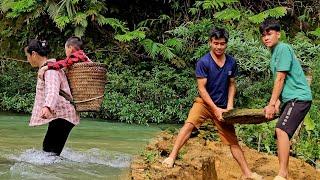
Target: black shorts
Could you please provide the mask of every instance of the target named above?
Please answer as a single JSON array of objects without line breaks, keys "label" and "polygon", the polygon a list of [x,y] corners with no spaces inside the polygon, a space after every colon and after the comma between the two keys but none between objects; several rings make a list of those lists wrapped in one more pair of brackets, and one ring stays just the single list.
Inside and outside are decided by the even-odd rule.
[{"label": "black shorts", "polygon": [[311,106],[312,101],[310,101],[290,100],[282,106],[279,119],[276,125],[276,128],[278,128],[284,131],[288,134],[289,138],[290,139],[291,139],[299,125],[303,121]]}]

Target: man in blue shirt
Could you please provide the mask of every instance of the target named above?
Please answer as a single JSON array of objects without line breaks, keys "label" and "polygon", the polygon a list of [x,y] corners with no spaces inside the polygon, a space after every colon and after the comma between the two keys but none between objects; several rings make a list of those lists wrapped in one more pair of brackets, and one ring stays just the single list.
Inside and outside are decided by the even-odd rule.
[{"label": "man in blue shirt", "polygon": [[223,143],[230,146],[231,153],[239,165],[242,171],[244,179],[249,178],[259,180],[263,177],[255,173],[251,172],[246,161],[242,150],[238,143],[237,137],[235,133],[234,125],[229,125],[223,122],[222,113],[227,111],[233,109],[235,92],[236,92],[235,78],[237,66],[235,59],[231,56],[224,54],[227,47],[228,38],[228,34],[225,29],[213,28],[210,33],[209,42],[211,48],[210,52],[205,55],[197,62],[195,76],[196,74],[198,90],[200,97],[197,97],[190,111],[187,119],[184,125],[180,131],[175,142],[173,149],[168,158],[163,161],[163,166],[172,167],[179,151],[189,138],[193,129],[195,128],[199,128],[202,123],[208,119],[212,120],[217,128],[220,137]]}]

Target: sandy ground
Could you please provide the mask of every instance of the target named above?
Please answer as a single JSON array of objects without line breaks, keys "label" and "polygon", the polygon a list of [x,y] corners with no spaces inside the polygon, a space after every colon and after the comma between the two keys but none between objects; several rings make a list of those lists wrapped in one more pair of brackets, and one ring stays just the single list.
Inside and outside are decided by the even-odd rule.
[{"label": "sandy ground", "polygon": [[[229,147],[217,142],[211,142],[207,144],[213,151],[214,155],[216,158],[216,167],[217,175],[219,180],[225,180],[236,179],[241,176],[241,171],[238,165],[232,156],[230,152]],[[263,175],[266,180],[272,180],[277,174],[279,166],[278,163],[278,159],[276,156],[270,155],[256,151],[245,146],[242,146],[244,152],[250,168],[255,172],[261,175]],[[320,180],[320,172],[310,165],[306,163],[302,160],[290,157],[289,164],[289,180]]]},{"label": "sandy ground", "polygon": [[[146,149],[155,153],[158,154],[153,161],[147,162],[145,156],[140,156],[135,159],[131,168],[137,172],[133,174],[134,179],[145,179],[144,175],[148,174],[148,179],[185,179],[180,177],[184,174],[189,174],[183,177],[190,177],[194,174],[207,174],[204,166],[207,164],[207,159],[214,159],[214,165],[210,168],[213,172],[216,168],[216,174],[219,180],[233,180],[240,179],[242,174],[239,166],[233,158],[228,146],[224,145],[220,142],[205,140],[198,136],[199,137],[190,138],[185,145],[180,151],[180,158],[177,159],[174,168],[167,168],[161,165],[161,162],[167,157],[171,150],[177,135],[174,135],[163,132],[148,145]],[[277,156],[259,152],[242,144],[242,148],[251,170],[263,176],[265,180],[272,180],[277,174],[279,166]],[[290,156],[289,169],[289,180],[320,180],[320,172],[313,167],[302,160]],[[191,179],[208,179],[206,175],[201,175],[196,178],[194,177]]]}]

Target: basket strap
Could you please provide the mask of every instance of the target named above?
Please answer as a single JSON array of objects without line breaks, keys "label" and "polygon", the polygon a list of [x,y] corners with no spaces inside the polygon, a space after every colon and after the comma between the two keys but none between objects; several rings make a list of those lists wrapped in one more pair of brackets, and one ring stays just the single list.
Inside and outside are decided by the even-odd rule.
[{"label": "basket strap", "polygon": [[100,95],[102,96],[99,96],[92,98],[84,100],[78,101],[74,101],[72,102],[76,104],[77,103],[81,103],[90,101],[98,99],[103,97],[105,95]]},{"label": "basket strap", "polygon": [[62,90],[60,88],[59,95],[63,97],[73,105],[75,105],[75,103],[72,98],[71,98],[69,94],[68,94]]},{"label": "basket strap", "polygon": [[90,101],[98,99],[103,97],[104,95],[99,96],[92,98],[84,100],[78,101],[73,101],[73,99],[68,95],[70,94],[68,94],[62,90],[60,90],[59,93],[59,95],[63,97],[67,100],[72,104],[75,105],[77,103],[81,103]]}]

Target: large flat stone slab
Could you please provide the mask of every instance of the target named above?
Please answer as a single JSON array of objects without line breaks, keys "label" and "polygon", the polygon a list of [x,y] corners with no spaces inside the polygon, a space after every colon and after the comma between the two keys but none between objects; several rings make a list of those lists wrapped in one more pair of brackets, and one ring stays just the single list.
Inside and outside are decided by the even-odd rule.
[{"label": "large flat stone slab", "polygon": [[228,123],[229,124],[258,124],[266,122],[271,121],[277,118],[277,116],[274,117],[274,119],[266,119],[265,116],[264,109],[234,109],[228,112],[224,113],[223,114],[224,122]]}]

